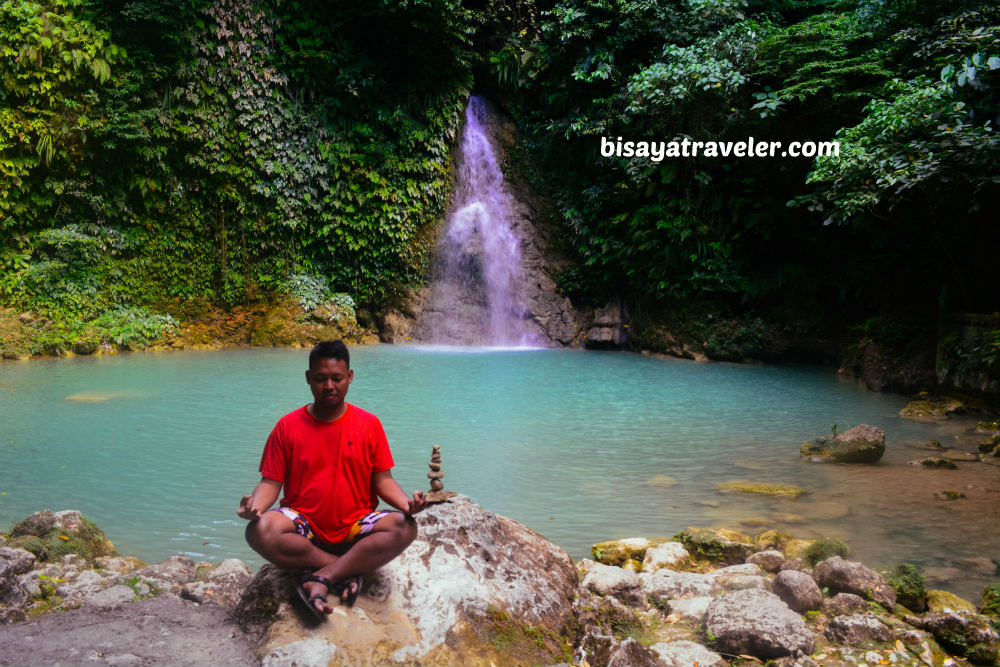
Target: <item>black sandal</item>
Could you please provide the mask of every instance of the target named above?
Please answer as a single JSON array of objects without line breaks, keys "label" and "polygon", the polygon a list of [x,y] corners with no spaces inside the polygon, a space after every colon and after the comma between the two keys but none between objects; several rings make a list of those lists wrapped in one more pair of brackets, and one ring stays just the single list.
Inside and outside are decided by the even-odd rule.
[{"label": "black sandal", "polygon": [[[334,585],[326,578],[320,575],[308,574],[300,578],[295,585],[298,594],[308,609],[316,620],[325,620],[327,614],[316,607],[315,602],[317,600],[327,601],[327,595],[334,589]],[[322,594],[317,593],[310,596],[304,587],[306,582],[317,582],[327,586],[327,594]]]}]

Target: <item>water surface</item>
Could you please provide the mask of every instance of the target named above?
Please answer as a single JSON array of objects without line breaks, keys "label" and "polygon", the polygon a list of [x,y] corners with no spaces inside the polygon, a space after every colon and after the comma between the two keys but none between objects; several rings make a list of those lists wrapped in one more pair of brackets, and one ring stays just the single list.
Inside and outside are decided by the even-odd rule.
[{"label": "water surface", "polygon": [[[926,470],[906,463],[928,454],[905,444],[933,439],[974,452],[976,439],[967,435],[968,422],[917,423],[896,416],[907,399],[869,392],[823,368],[758,366],[666,360],[609,352],[372,346],[353,348],[354,381],[348,400],[379,415],[385,425],[397,465],[393,473],[407,491],[427,488],[427,465],[432,445],[441,444],[446,488],[466,493],[486,508],[525,523],[580,558],[595,541],[633,536],[669,536],[688,525],[732,527],[752,534],[773,526],[802,537],[837,536],[851,545],[852,555],[875,567],[906,560],[920,564],[938,584],[976,600],[995,574],[988,560],[1000,552],[1000,469],[976,462],[960,463],[957,471]],[[311,400],[304,378],[306,351],[257,349],[129,354],[0,363],[0,530],[38,509],[80,509],[104,529],[120,551],[153,562],[179,551],[210,562],[233,556],[260,564],[242,539],[243,521],[234,515],[239,498],[254,487],[262,445],[277,418]],[[886,429],[888,445],[883,462],[874,466],[817,465],[800,462],[797,449],[806,440],[867,422]],[[734,479],[798,484],[810,492],[795,501],[718,493],[715,483]],[[962,491],[968,497],[952,503],[933,497],[944,488]]]}]

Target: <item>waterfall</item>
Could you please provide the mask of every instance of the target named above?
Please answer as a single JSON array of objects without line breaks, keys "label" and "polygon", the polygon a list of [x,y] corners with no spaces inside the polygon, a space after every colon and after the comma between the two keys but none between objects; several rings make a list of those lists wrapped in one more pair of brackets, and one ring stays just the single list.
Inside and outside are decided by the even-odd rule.
[{"label": "waterfall", "polygon": [[465,122],[456,159],[456,185],[444,230],[437,246],[433,279],[429,302],[422,315],[421,338],[431,343],[512,346],[529,345],[534,337],[525,331],[526,308],[522,285],[521,241],[514,228],[510,195],[506,192],[498,158],[488,134],[490,119],[487,105],[480,96],[472,96],[465,112]]}]

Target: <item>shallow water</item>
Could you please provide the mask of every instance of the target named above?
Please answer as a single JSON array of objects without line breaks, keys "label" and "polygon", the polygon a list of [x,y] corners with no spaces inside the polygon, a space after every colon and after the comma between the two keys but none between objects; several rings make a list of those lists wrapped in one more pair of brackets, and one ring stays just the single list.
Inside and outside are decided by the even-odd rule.
[{"label": "shallow water", "polygon": [[[441,444],[446,488],[466,493],[486,508],[525,523],[580,558],[594,542],[632,536],[669,536],[688,525],[733,527],[752,534],[773,526],[802,537],[837,536],[852,546],[851,556],[877,567],[905,560],[919,564],[932,578],[928,585],[945,587],[978,602],[983,587],[996,578],[996,562],[962,560],[1000,555],[1000,468],[970,461],[954,471],[908,467],[907,462],[930,454],[905,444],[935,439],[972,453],[979,438],[968,435],[970,420],[927,423],[899,419],[905,398],[869,393],[825,368],[756,366],[657,359],[629,354],[571,351],[370,346],[352,349],[356,376],[348,400],[381,416],[398,466],[393,472],[407,491],[425,487],[431,445]],[[253,350],[147,353],[0,363],[0,529],[39,509],[79,509],[99,524],[122,552],[153,562],[180,551],[211,562],[232,556],[259,563],[242,539],[243,521],[234,515],[238,500],[255,485],[262,444],[277,418],[311,400],[304,378],[305,350]],[[817,465],[799,461],[801,442],[861,423],[875,424],[888,432],[884,461],[875,466]],[[719,493],[714,484],[729,480],[792,483],[810,491],[794,501]],[[961,490],[967,498],[951,502],[936,500],[936,491]]]}]

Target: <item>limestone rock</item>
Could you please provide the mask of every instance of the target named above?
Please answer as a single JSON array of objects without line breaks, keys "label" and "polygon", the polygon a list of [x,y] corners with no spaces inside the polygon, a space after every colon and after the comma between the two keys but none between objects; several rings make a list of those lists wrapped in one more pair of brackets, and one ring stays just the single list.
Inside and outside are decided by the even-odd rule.
[{"label": "limestone rock", "polygon": [[253,577],[244,563],[237,559],[227,559],[217,566],[212,568],[196,581],[189,582],[183,585],[181,596],[200,603],[214,602],[228,608],[235,608]]},{"label": "limestone rock", "polygon": [[123,604],[133,602],[137,599],[135,593],[131,588],[122,584],[117,584],[107,588],[87,595],[84,600],[84,605],[105,609],[113,609],[119,607]]},{"label": "limestone rock", "polygon": [[785,556],[779,551],[770,549],[768,550],[752,554],[747,558],[747,562],[758,565],[763,570],[769,572],[777,572],[785,561]]},{"label": "limestone rock", "polygon": [[709,596],[701,596],[697,597],[682,598],[669,600],[668,604],[671,613],[677,614],[683,619],[689,619],[698,623],[702,622],[707,611],[708,606],[714,598]]},{"label": "limestone rock", "polygon": [[594,560],[606,565],[621,566],[629,560],[635,560],[643,562],[648,549],[661,545],[669,541],[664,538],[628,538],[624,539],[602,542],[593,545],[591,550]]},{"label": "limestone rock", "polygon": [[837,555],[818,564],[814,569],[813,576],[820,587],[827,587],[832,592],[841,592],[852,593],[877,602],[890,611],[896,605],[896,593],[884,580],[881,576],[858,562],[845,560]]},{"label": "limestone rock", "polygon": [[648,665],[662,667],[657,654],[630,636],[622,641],[612,650],[606,663],[608,667],[633,667],[637,665]]},{"label": "limestone rock", "polygon": [[36,558],[34,554],[26,550],[19,548],[0,547],[0,560],[9,564],[14,575],[20,575],[28,572],[32,570],[36,562]]},{"label": "limestone rock", "polygon": [[958,612],[976,613],[977,609],[973,603],[962,598],[948,591],[933,589],[926,592],[927,598],[927,607],[929,611],[937,613]]},{"label": "limestone rock", "polygon": [[838,593],[831,598],[824,600],[823,605],[823,612],[829,616],[849,615],[867,611],[871,608],[864,599],[857,595],[849,593]]},{"label": "limestone rock", "polygon": [[623,310],[619,304],[609,303],[603,308],[595,312],[591,327],[587,331],[585,344],[587,348],[602,349],[621,349],[627,341]]},{"label": "limestone rock", "polygon": [[695,665],[702,667],[727,667],[728,662],[720,655],[695,642],[683,640],[670,642],[660,642],[650,647],[653,652],[657,654],[660,660],[670,667],[688,667]]},{"label": "limestone rock", "polygon": [[899,416],[903,418],[923,420],[941,420],[949,418],[952,414],[964,411],[964,405],[959,401],[947,399],[941,402],[923,399],[909,402],[899,413]]},{"label": "limestone rock", "polygon": [[803,458],[815,462],[864,463],[876,463],[885,452],[885,434],[883,430],[867,424],[862,424],[831,437],[823,437],[802,445],[800,453]]},{"label": "limestone rock", "polygon": [[75,554],[84,559],[91,560],[96,557],[115,555],[114,547],[101,530],[75,510],[67,510],[56,512],[45,510],[31,515],[14,526],[10,531],[11,538],[5,546],[23,548],[34,554],[39,561],[55,562],[67,554]]},{"label": "limestone rock", "polygon": [[681,565],[689,560],[689,554],[680,542],[667,542],[647,549],[642,562],[642,567],[643,571],[650,572],[666,567],[672,568]]},{"label": "limestone rock", "polygon": [[194,560],[187,556],[180,554],[176,554],[161,562],[150,565],[136,572],[136,576],[163,592],[172,592],[179,593],[182,587],[196,578],[196,564]]},{"label": "limestone rock", "polygon": [[651,573],[643,573],[638,575],[645,591],[651,598],[659,600],[668,600],[685,596],[709,596],[718,591],[715,579],[711,575],[688,572],[679,572],[665,569],[661,569]]},{"label": "limestone rock", "polygon": [[825,631],[825,635],[829,641],[851,645],[856,645],[868,641],[877,641],[882,642],[887,641],[892,637],[889,628],[876,618],[875,614],[869,612],[864,614],[845,615],[837,616],[831,619]]},{"label": "limestone rock", "polygon": [[689,552],[698,556],[715,562],[736,564],[745,562],[749,555],[759,550],[749,536],[739,532],[721,529],[717,530],[693,527],[689,527],[674,536],[674,540],[681,542]]},{"label": "limestone rock", "polygon": [[0,623],[9,623],[24,620],[24,609],[29,601],[29,596],[19,580],[12,564],[4,560],[0,560]]},{"label": "limestone rock", "polygon": [[[337,648],[328,662],[332,665],[381,664],[437,664],[502,665],[515,663],[550,664],[566,660],[564,641],[556,637],[571,619],[578,582],[576,569],[566,553],[526,527],[483,509],[461,494],[450,502],[434,505],[416,516],[420,535],[403,554],[367,579],[363,592],[353,607],[337,606],[324,623],[314,629],[304,627],[295,611],[299,601],[289,605],[291,586],[287,575],[276,574],[276,568],[264,566],[254,579],[236,610],[236,617],[246,626],[261,625],[275,618],[256,650],[266,665],[298,641],[321,640]],[[489,637],[505,639],[490,642]]]},{"label": "limestone rock", "polygon": [[821,609],[823,603],[823,594],[812,577],[805,573],[792,570],[787,570],[777,574],[772,584],[772,591],[793,610],[802,613],[806,611]]},{"label": "limestone rock", "polygon": [[714,646],[723,652],[737,654],[750,654],[762,659],[770,659],[801,652],[810,653],[815,649],[815,639],[800,616],[793,611],[773,593],[759,590],[744,590],[726,593],[718,597],[710,604],[705,617],[706,634],[716,637]]},{"label": "limestone rock", "polygon": [[103,570],[120,574],[130,574],[147,566],[146,563],[135,557],[122,557],[104,556],[95,559],[95,566]]},{"label": "limestone rock", "polygon": [[974,614],[948,612],[944,613],[929,612],[923,616],[922,627],[933,634],[938,643],[948,651],[967,658],[975,665],[994,665],[1000,658],[1000,639],[997,632],[988,622],[988,618]]},{"label": "limestone rock", "polygon": [[601,596],[613,596],[624,603],[643,608],[647,606],[646,597],[642,589],[639,576],[634,572],[621,568],[596,563],[587,573],[580,585]]}]

